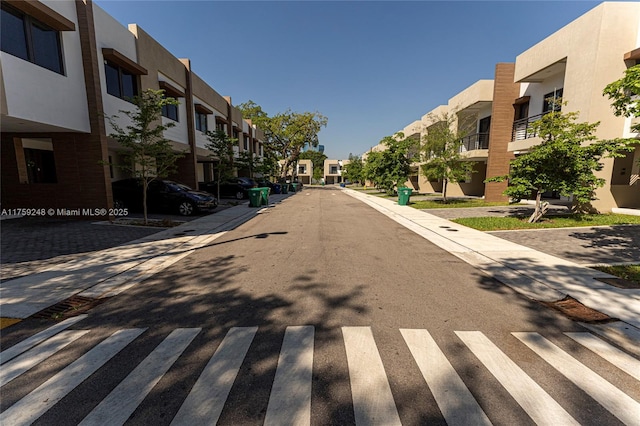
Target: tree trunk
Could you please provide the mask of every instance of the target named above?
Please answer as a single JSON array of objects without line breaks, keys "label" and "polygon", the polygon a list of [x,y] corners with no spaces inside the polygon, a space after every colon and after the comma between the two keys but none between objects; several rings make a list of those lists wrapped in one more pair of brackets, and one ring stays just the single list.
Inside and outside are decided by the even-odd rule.
[{"label": "tree trunk", "polygon": [[528,223],[534,223],[538,221],[546,212],[548,207],[548,203],[542,203],[541,196],[542,198],[542,189],[538,189],[536,195],[536,201],[535,208],[533,214],[529,217]]},{"label": "tree trunk", "polygon": [[147,196],[148,182],[146,178],[143,178],[143,208],[144,224],[148,226],[148,215],[147,200]]},{"label": "tree trunk", "polygon": [[446,205],[448,203],[447,196],[447,191],[448,179],[443,179],[443,187],[442,191],[443,201]]}]

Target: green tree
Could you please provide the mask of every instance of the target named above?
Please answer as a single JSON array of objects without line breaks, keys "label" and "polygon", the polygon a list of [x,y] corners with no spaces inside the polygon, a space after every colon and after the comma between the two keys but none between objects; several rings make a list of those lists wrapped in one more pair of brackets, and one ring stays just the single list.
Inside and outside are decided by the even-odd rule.
[{"label": "green tree", "polygon": [[220,199],[220,184],[222,180],[231,176],[234,166],[234,153],[233,148],[238,141],[234,138],[232,138],[223,130],[218,129],[214,131],[207,131],[206,134],[208,141],[205,147],[211,152],[210,157],[218,161],[215,170],[217,186],[217,198]]},{"label": "green tree", "polygon": [[363,169],[364,165],[361,157],[354,155],[350,153],[348,158],[349,162],[343,168],[343,176],[348,179],[352,182],[361,182],[363,179]]},{"label": "green tree", "polygon": [[467,128],[467,123],[458,123],[459,118],[454,113],[445,113],[440,116],[431,117],[434,124],[429,127],[423,138],[422,150],[425,161],[421,166],[422,174],[430,180],[442,180],[442,197],[444,203],[448,203],[447,194],[447,189],[450,182],[456,183],[465,180],[469,173],[473,173],[474,162],[464,161],[460,151],[465,133],[453,129]]},{"label": "green tree", "polygon": [[[605,95],[611,100],[613,100],[612,106],[616,116],[633,117],[637,118],[640,117],[640,103],[638,102],[640,95],[640,65],[636,65],[625,70],[625,73],[623,77],[607,85],[603,91],[603,95]],[[633,131],[640,132],[640,122],[631,127]]]},{"label": "green tree", "polygon": [[379,142],[385,146],[384,150],[370,153],[364,166],[362,175],[364,179],[372,181],[377,188],[386,191],[388,195],[393,195],[398,187],[402,186],[409,178],[411,171],[411,163],[416,160],[416,152],[417,140],[410,138],[406,138],[402,132],[398,132],[393,136],[386,136]]},{"label": "green tree", "polygon": [[308,150],[301,153],[299,157],[301,159],[307,159],[312,161],[313,167],[313,180],[319,180],[322,178],[324,170],[324,161],[328,158],[325,154],[318,151],[312,150]]},{"label": "green tree", "polygon": [[132,176],[140,179],[143,191],[143,205],[144,223],[148,224],[147,192],[149,184],[155,179],[167,177],[171,173],[176,170],[176,161],[185,155],[174,151],[171,142],[164,137],[164,131],[174,126],[174,123],[161,124],[162,107],[166,105],[178,105],[179,103],[176,99],[164,96],[164,91],[149,89],[130,99],[135,108],[131,110],[120,110],[128,119],[131,123],[124,128],[119,124],[117,115],[106,118],[114,130],[109,136],[118,141],[124,150],[125,163],[117,166],[129,172]]},{"label": "green tree", "polygon": [[253,178],[255,173],[261,173],[261,169],[262,161],[259,157],[252,153],[248,151],[242,151],[235,160],[235,165],[240,169],[247,170],[249,174],[248,177]]},{"label": "green tree", "polygon": [[594,133],[600,123],[577,123],[578,112],[563,113],[559,111],[552,111],[532,124],[532,129],[543,141],[535,146],[527,153],[519,156],[511,162],[511,169],[508,175],[489,178],[486,182],[509,180],[509,188],[504,192],[516,202],[535,194],[536,203],[534,212],[528,222],[536,222],[546,213],[541,198],[545,191],[556,191],[565,196],[574,196],[574,211],[583,211],[587,210],[597,188],[604,185],[605,180],[596,176],[594,172],[602,170],[603,164],[599,161],[604,157],[617,157],[624,156],[623,152],[632,149],[630,143],[623,140],[598,141]]},{"label": "green tree", "polygon": [[302,148],[307,144],[316,148],[319,142],[318,134],[322,128],[327,125],[328,119],[318,112],[307,112],[299,113],[288,110],[270,117],[264,112],[260,106],[250,100],[237,106],[242,112],[244,117],[250,119],[265,132],[265,150],[273,153],[275,157],[285,161],[281,170],[281,177],[285,178],[290,167],[298,161]]}]

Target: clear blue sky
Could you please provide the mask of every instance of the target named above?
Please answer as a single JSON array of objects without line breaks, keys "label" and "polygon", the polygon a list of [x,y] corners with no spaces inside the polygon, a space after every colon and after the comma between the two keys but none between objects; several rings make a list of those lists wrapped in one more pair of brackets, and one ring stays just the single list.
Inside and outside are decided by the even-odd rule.
[{"label": "clear blue sky", "polygon": [[328,117],[328,126],[321,131],[320,140],[329,158],[346,159],[350,153],[360,155],[385,137],[398,131],[480,79],[492,79],[496,62],[514,62],[516,56],[597,5],[591,1],[447,1],[354,1],[348,2],[326,1],[141,1],[95,0],[96,4],[123,24],[136,23],[178,58],[189,58],[194,71],[223,96],[231,96],[235,105],[252,99],[271,115],[289,108],[298,112],[317,111]]}]

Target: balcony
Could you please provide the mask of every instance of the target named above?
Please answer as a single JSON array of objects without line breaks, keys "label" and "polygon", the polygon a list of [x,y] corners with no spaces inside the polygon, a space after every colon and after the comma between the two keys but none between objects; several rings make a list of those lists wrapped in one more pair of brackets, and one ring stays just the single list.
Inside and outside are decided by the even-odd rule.
[{"label": "balcony", "polygon": [[511,141],[516,141],[528,139],[533,138],[538,136],[534,129],[532,128],[532,124],[540,119],[550,111],[549,111],[533,116],[522,119],[516,120],[513,123],[512,132],[512,136]]},{"label": "balcony", "polygon": [[478,133],[467,136],[462,139],[462,144],[460,148],[461,153],[475,150],[479,150],[488,149],[489,145],[489,132],[485,133]]}]

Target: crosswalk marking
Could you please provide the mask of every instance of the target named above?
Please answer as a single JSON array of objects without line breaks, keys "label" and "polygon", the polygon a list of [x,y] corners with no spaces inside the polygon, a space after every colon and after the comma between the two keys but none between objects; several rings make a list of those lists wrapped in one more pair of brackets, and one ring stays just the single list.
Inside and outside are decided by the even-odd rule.
[{"label": "crosswalk marking", "polygon": [[311,393],[313,358],[314,336],[314,326],[296,326],[287,327],[279,358],[275,377],[267,409],[264,425],[268,426],[291,425],[309,425],[311,418]]},{"label": "crosswalk marking", "polygon": [[85,318],[86,318],[87,314],[83,314],[78,316],[70,318],[54,325],[28,338],[4,351],[0,352],[0,363],[4,363],[9,361],[24,352],[37,345],[43,341],[65,329]]},{"label": "crosswalk marking", "polygon": [[0,424],[9,425],[19,425],[30,424],[43,414],[72,390],[90,376],[137,337],[145,331],[145,329],[128,329],[117,331],[33,391],[0,414]]},{"label": "crosswalk marking", "polygon": [[[265,426],[309,425],[311,421],[315,327],[311,326],[290,326],[285,329],[269,399],[263,411]],[[234,327],[229,330],[198,377],[172,421],[172,426],[213,425],[217,423],[228,402],[228,397],[258,331],[259,327]],[[358,426],[400,425],[400,416],[371,327],[342,327],[342,335],[346,356],[355,422]],[[94,401],[95,407],[82,421],[82,425],[119,425],[124,424],[200,333],[200,328],[174,330],[158,345],[101,401]],[[450,425],[491,425],[489,418],[463,380],[429,332],[424,329],[399,329],[400,333],[432,394],[444,420]],[[20,425],[31,424],[101,368],[116,368],[104,365],[147,329],[130,329],[115,332],[58,372],[0,414],[0,424]],[[454,331],[458,337],[532,419],[536,424],[577,424],[568,412],[480,331]],[[571,355],[537,333],[512,332],[523,350],[531,349],[530,357],[538,356],[552,366],[597,403],[626,424],[640,426],[640,404],[627,389],[615,387]],[[72,342],[78,342],[91,330],[65,330],[82,318],[59,323],[4,351],[10,358],[0,368],[0,387],[19,377],[40,374],[31,370],[52,355],[66,351]],[[572,339],[600,356],[602,362],[608,362],[631,375],[621,382],[627,387],[630,379],[640,380],[640,361],[626,354],[589,333],[567,333],[561,339]]]},{"label": "crosswalk marking", "polygon": [[186,348],[201,330],[200,328],[176,329],[156,347],[152,353],[148,356],[79,424],[85,426],[94,425],[98,426],[117,425],[123,424],[135,410],[140,403],[174,363]]},{"label": "crosswalk marking", "polygon": [[486,415],[438,346],[427,330],[401,329],[400,331],[435,399],[448,425],[492,425]]},{"label": "crosswalk marking", "polygon": [[208,363],[174,418],[171,424],[175,426],[206,425],[216,424],[222,411],[229,393],[252,341],[259,327],[244,327],[240,328],[231,328]]},{"label": "crosswalk marking", "polygon": [[640,361],[612,346],[606,343],[590,333],[566,332],[564,334],[589,349],[631,376],[640,381]]},{"label": "crosswalk marking", "polygon": [[3,386],[51,356],[72,342],[89,332],[89,330],[81,330],[77,331],[64,331],[56,335],[32,349],[23,353],[11,361],[2,365],[0,372],[0,386]]},{"label": "crosswalk marking", "polygon": [[511,333],[572,382],[583,390],[624,423],[630,425],[640,425],[640,404],[597,374],[562,350],[554,344],[537,333],[519,332],[521,333]]},{"label": "crosswalk marking", "polygon": [[534,421],[538,424],[579,425],[576,421],[549,395],[507,356],[479,331],[455,331],[457,335],[520,405]]},{"label": "crosswalk marking", "polygon": [[378,353],[371,329],[367,327],[343,327],[342,330],[346,352],[350,378],[354,411],[356,424],[361,426],[376,425],[386,426],[401,425],[399,416],[387,378],[382,361]]}]

